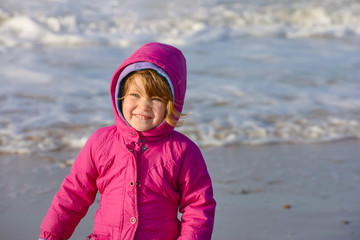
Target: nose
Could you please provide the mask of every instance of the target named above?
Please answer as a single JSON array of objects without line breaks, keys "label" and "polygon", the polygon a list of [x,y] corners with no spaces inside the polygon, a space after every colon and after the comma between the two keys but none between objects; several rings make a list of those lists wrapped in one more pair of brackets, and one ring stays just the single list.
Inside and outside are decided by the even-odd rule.
[{"label": "nose", "polygon": [[146,98],[142,98],[140,102],[139,103],[139,107],[144,110],[150,109],[151,100],[150,100]]}]

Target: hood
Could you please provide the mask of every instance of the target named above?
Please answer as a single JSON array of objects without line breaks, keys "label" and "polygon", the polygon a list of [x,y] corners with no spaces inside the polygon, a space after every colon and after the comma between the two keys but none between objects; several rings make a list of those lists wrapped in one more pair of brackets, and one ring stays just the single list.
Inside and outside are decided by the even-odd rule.
[{"label": "hood", "polygon": [[137,50],[119,66],[112,77],[110,90],[113,110],[115,117],[115,121],[117,128],[122,134],[131,138],[150,138],[154,139],[167,134],[175,128],[164,122],[157,127],[148,131],[142,132],[138,132],[133,128],[127,124],[118,108],[118,102],[116,100],[121,82],[127,75],[134,71],[150,68],[155,70],[167,79],[176,103],[175,107],[177,111],[182,112],[186,89],[186,62],[185,58],[180,50],[172,46],[159,43],[148,43]]}]

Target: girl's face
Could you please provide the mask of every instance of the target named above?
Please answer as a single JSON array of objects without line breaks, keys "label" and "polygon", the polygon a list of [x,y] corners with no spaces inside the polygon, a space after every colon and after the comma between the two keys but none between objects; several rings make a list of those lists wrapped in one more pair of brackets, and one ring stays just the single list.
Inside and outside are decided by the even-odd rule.
[{"label": "girl's face", "polygon": [[165,104],[160,98],[156,97],[149,99],[145,92],[145,90],[142,82],[142,78],[139,74],[135,74],[133,80],[128,89],[122,102],[122,112],[124,117],[129,124],[138,131],[145,131],[150,130],[156,127],[161,124],[165,117],[166,110]]}]

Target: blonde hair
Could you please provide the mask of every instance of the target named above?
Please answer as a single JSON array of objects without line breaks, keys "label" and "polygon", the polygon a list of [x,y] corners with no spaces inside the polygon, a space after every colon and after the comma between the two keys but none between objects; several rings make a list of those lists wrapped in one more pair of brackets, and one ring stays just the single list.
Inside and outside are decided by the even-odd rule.
[{"label": "blonde hair", "polygon": [[[175,108],[174,104],[176,104],[171,92],[170,87],[168,84],[166,79],[162,76],[158,74],[155,70],[151,69],[142,69],[144,70],[139,70],[129,74],[125,78],[121,84],[120,91],[120,96],[119,101],[120,99],[122,105],[122,101],[126,96],[127,91],[132,84],[136,87],[134,83],[135,76],[136,74],[140,75],[143,83],[146,95],[150,98],[157,97],[161,99],[165,103],[166,109],[165,116],[165,120],[170,126],[177,127],[182,125],[183,121],[179,121],[181,117],[188,115],[177,111]],[[122,106],[119,108],[122,109]]]}]

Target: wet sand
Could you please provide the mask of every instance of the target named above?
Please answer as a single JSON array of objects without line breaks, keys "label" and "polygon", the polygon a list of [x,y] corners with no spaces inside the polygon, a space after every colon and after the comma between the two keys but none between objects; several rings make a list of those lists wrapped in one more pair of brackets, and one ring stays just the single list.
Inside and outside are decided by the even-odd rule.
[{"label": "wet sand", "polygon": [[[202,149],[213,181],[215,196],[218,203],[213,239],[235,239],[258,240],[287,239],[304,240],[308,239],[345,240],[360,239],[360,141],[351,140],[324,144],[289,144],[258,146],[243,146]],[[59,152],[42,156],[14,155],[0,155],[0,240],[37,239],[41,222],[49,206],[63,179],[70,171],[69,163],[74,153]],[[93,216],[98,204],[99,195],[96,201],[78,227],[71,240],[84,239],[92,232]]]}]

